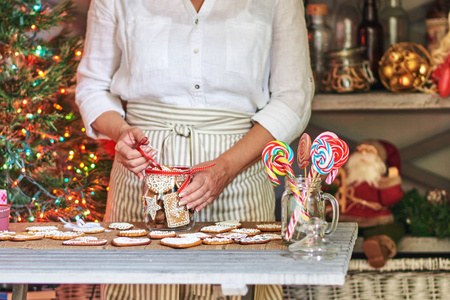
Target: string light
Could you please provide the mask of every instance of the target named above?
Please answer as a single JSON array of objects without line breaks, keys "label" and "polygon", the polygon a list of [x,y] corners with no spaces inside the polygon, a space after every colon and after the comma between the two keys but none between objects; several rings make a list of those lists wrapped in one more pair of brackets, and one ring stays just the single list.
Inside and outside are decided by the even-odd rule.
[{"label": "string light", "polygon": [[79,50],[75,52],[76,57],[77,56],[81,56],[82,55],[82,51]]}]

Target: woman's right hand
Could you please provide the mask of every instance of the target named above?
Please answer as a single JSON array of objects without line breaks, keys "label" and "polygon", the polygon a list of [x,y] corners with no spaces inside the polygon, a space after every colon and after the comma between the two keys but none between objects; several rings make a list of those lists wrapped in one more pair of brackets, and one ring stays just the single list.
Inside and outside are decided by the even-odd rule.
[{"label": "woman's right hand", "polygon": [[[142,155],[136,148],[139,142],[144,138],[146,138],[143,132],[140,128],[127,126],[121,132],[121,133],[115,147],[116,155],[116,160],[120,163],[126,168],[137,176],[142,180],[144,179],[143,170],[150,166],[153,167],[153,163],[147,158]],[[157,150],[148,145],[142,145],[140,148],[150,156],[154,158],[157,154]]]}]

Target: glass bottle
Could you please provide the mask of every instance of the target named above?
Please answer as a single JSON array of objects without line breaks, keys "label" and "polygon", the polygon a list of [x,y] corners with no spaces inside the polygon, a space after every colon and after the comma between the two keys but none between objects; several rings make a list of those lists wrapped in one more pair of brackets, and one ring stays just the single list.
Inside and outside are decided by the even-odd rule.
[{"label": "glass bottle", "polygon": [[405,42],[409,41],[409,18],[407,13],[402,7],[402,0],[388,0],[388,4],[382,9],[379,15],[380,21],[383,28],[384,34],[384,52],[388,50],[389,47],[396,43]]},{"label": "glass bottle", "polygon": [[359,45],[366,48],[367,59],[369,60],[371,70],[378,83],[374,83],[379,85],[378,65],[381,58],[384,52],[383,51],[384,46],[383,41],[383,29],[378,19],[377,8],[376,0],[364,0],[363,13],[363,18],[358,28],[358,39]]},{"label": "glass bottle", "polygon": [[325,66],[325,57],[326,53],[329,49],[330,45],[331,31],[330,27],[326,24],[327,6],[326,4],[307,4],[307,14],[309,21],[308,32],[308,36],[310,51],[311,63],[315,80],[316,87],[316,91],[322,91],[321,84]]},{"label": "glass bottle", "polygon": [[361,21],[361,16],[359,8],[356,4],[355,0],[341,0],[337,5],[333,12],[331,20],[331,25],[333,32],[332,46],[332,50],[336,50],[347,49],[357,47],[358,43],[358,32],[357,34],[358,26]]},{"label": "glass bottle", "polygon": [[439,47],[439,43],[449,30],[448,17],[449,10],[450,8],[450,4],[448,0],[435,0],[431,5],[428,10],[426,18],[427,40],[427,49],[431,52]]}]

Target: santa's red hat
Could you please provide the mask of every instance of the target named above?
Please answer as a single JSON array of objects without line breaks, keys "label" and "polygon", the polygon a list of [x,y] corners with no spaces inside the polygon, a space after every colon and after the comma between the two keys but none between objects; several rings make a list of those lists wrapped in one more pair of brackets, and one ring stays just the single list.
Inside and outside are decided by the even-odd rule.
[{"label": "santa's red hat", "polygon": [[374,146],[378,153],[378,154],[382,160],[386,163],[387,167],[387,168],[392,167],[396,167],[398,170],[400,174],[401,172],[401,160],[399,152],[397,147],[391,143],[387,141],[383,140],[367,140],[362,142],[358,145],[362,145],[366,144]]}]

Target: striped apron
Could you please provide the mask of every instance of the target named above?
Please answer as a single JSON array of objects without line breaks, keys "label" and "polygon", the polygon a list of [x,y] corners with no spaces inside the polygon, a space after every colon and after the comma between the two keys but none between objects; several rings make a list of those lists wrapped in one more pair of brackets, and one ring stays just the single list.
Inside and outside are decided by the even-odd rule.
[{"label": "striped apron", "polygon": [[[210,108],[189,108],[157,103],[127,102],[126,121],[132,126],[141,128],[149,139],[151,146],[159,150],[157,161],[161,164],[171,166],[191,166],[215,159],[241,139],[252,128],[251,113]],[[263,162],[260,160],[237,176],[223,191],[220,196],[196,215],[196,222],[210,222],[230,220],[251,221],[275,221],[275,199],[274,190],[267,176]],[[104,222],[144,222],[144,217],[142,200],[143,183],[122,165],[114,161],[112,169],[105,217]],[[203,285],[184,286],[180,285],[103,285],[102,290],[102,298],[109,299],[216,299],[222,295],[219,286]],[[278,297],[272,294],[270,299],[281,299],[281,287],[265,288],[261,287],[254,292],[262,294],[261,289],[268,290],[269,294],[276,293]]]}]

